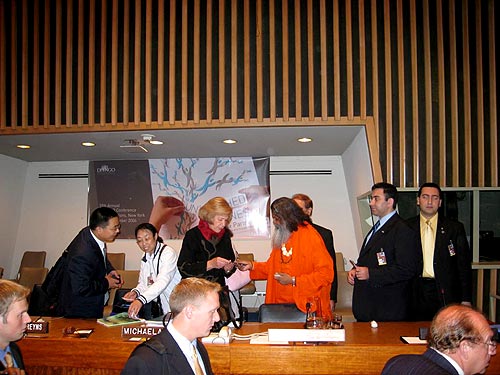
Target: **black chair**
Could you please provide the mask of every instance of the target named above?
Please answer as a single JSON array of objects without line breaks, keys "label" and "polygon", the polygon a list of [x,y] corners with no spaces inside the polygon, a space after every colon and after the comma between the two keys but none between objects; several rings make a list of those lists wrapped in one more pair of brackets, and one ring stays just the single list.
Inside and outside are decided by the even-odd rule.
[{"label": "black chair", "polygon": [[295,306],[297,305],[293,304],[262,304],[259,308],[259,322],[263,323],[270,322],[275,322],[294,323],[296,322],[305,323],[306,319],[306,315]]}]

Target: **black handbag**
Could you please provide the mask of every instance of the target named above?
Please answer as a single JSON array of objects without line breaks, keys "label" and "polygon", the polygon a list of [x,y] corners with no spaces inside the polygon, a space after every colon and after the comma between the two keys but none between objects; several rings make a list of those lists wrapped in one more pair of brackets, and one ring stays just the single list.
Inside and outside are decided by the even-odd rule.
[{"label": "black handbag", "polygon": [[[161,303],[158,298],[149,302],[143,305],[138,314],[138,317],[148,320],[160,317],[162,317],[164,314]],[[114,296],[112,313],[115,314],[123,312],[127,312],[130,306],[131,302],[123,300],[123,297],[125,294],[131,291],[131,289],[124,289],[117,289]]]},{"label": "black handbag", "polygon": [[[228,286],[223,286],[219,294],[220,306],[218,311],[220,319],[218,322],[215,322],[212,328],[212,332],[219,332],[221,328],[228,325],[232,323],[235,328],[240,328],[243,320],[243,314],[242,307],[238,300],[234,295],[229,289]],[[234,300],[238,309],[239,316],[240,317],[236,318],[231,307],[231,295]]]}]

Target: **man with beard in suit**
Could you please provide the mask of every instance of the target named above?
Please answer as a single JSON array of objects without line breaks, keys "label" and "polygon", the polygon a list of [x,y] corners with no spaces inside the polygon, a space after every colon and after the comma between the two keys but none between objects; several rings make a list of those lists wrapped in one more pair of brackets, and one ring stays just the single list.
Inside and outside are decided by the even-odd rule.
[{"label": "man with beard in suit", "polygon": [[330,310],[322,306],[329,306],[330,294],[330,287],[334,276],[332,260],[319,233],[311,226],[310,219],[296,203],[292,198],[282,197],[275,200],[271,205],[271,211],[275,228],[272,239],[272,249],[267,262],[254,262],[242,260],[238,260],[238,269],[243,270],[250,270],[250,278],[254,280],[267,279],[265,304],[294,303],[298,309],[305,313],[309,310],[308,300],[315,298],[319,300],[323,315],[327,318],[331,317]]},{"label": "man with beard in suit", "polygon": [[421,275],[415,280],[412,311],[415,315],[414,320],[431,320],[438,310],[442,307],[452,303],[460,303],[471,306],[472,296],[472,272],[471,265],[472,257],[463,224],[443,216],[438,211],[442,203],[442,192],[440,186],[434,183],[424,183],[419,189],[417,203],[420,209],[420,214],[408,221],[409,225],[420,234],[418,240],[422,247],[423,257],[423,270]]},{"label": "man with beard in suit", "polygon": [[418,241],[417,234],[396,212],[398,193],[395,185],[384,182],[373,185],[370,203],[371,214],[380,218],[367,235],[364,241],[356,264],[348,273],[348,282],[354,286],[353,295],[353,314],[358,321],[400,321],[409,320],[411,287],[412,280],[422,272],[422,256]]}]

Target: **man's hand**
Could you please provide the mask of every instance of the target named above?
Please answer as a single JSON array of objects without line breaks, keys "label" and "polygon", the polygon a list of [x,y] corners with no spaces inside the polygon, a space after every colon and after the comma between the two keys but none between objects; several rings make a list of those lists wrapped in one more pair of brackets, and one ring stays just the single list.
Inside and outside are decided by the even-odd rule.
[{"label": "man's hand", "polygon": [[354,285],[355,281],[356,273],[356,269],[354,268],[349,271],[348,270],[347,276],[347,280],[349,284]]},{"label": "man's hand", "polygon": [[292,284],[292,276],[289,275],[285,273],[277,272],[274,275],[274,279],[278,281],[280,284],[284,285],[288,285]]},{"label": "man's hand", "polygon": [[235,263],[237,267],[240,271],[249,271],[253,269],[253,262],[248,260],[237,260]]},{"label": "man's hand", "polygon": [[123,284],[121,277],[117,272],[118,271],[114,270],[107,275],[106,276],[107,281],[108,279],[109,288],[111,289],[115,289],[120,288]]},{"label": "man's hand", "polygon": [[368,280],[369,278],[369,271],[368,267],[358,266],[354,269],[355,271],[355,275],[358,280]]}]

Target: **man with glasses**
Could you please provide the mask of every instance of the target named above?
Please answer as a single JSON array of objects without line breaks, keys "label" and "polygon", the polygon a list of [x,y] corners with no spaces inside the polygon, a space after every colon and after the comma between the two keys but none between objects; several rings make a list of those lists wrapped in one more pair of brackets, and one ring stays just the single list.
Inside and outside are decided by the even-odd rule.
[{"label": "man with glasses", "polygon": [[495,335],[488,322],[482,314],[468,306],[462,305],[451,305],[438,312],[431,324],[428,340],[428,349],[421,355],[399,355],[389,360],[384,367],[382,375],[396,374],[401,375],[415,375],[419,374],[432,375],[438,374],[469,375],[485,373],[490,361],[491,356],[496,354],[496,343],[493,339]]},{"label": "man with glasses", "polygon": [[99,207],[91,213],[89,220],[89,226],[83,228],[70,244],[67,249],[67,265],[59,298],[60,313],[66,317],[77,318],[102,318],[104,306],[109,296],[108,290],[114,288],[120,288],[122,283],[119,275],[107,258],[106,253],[106,243],[113,243],[120,232],[120,223],[118,215],[113,209],[106,207]]}]

